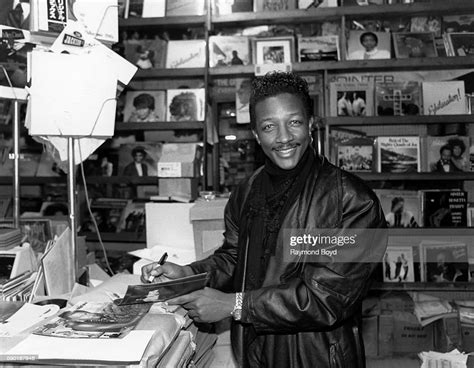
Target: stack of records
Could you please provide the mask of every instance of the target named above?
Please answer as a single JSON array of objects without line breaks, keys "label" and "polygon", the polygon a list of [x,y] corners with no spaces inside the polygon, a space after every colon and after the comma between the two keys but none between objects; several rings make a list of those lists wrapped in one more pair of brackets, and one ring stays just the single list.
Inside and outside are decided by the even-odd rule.
[{"label": "stack of records", "polygon": [[10,279],[0,278],[0,300],[7,301],[28,301],[30,295],[32,290],[35,279],[36,273],[30,272],[32,271],[28,271]]},{"label": "stack of records", "polygon": [[0,228],[0,250],[5,250],[13,248],[20,245],[21,244],[22,236],[20,229],[16,228]]}]

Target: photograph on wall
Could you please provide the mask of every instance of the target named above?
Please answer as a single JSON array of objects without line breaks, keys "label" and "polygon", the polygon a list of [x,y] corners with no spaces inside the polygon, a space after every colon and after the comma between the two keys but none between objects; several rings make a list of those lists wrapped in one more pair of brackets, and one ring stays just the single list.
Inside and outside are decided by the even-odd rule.
[{"label": "photograph on wall", "polygon": [[349,33],[348,43],[347,58],[349,60],[359,60],[382,59],[391,59],[391,36],[389,32],[375,32],[369,31],[351,30]]},{"label": "photograph on wall", "polygon": [[248,37],[244,36],[211,36],[209,39],[209,66],[212,67],[239,65],[248,65],[250,62],[250,50]]},{"label": "photograph on wall", "polygon": [[204,68],[206,60],[206,40],[170,40],[167,45],[166,68]]},{"label": "photograph on wall", "polygon": [[256,38],[252,40],[253,62],[255,64],[282,64],[280,63],[291,64],[294,60],[294,37],[286,36],[284,37]]},{"label": "photograph on wall", "polygon": [[426,152],[425,156],[426,160],[424,171],[444,173],[470,171],[469,150],[469,137],[465,136],[450,135],[448,136],[430,136],[426,137]]},{"label": "photograph on wall", "polygon": [[156,37],[152,39],[131,39],[123,41],[124,49],[124,55],[127,60],[141,69],[163,68],[165,67],[167,42],[157,37]]},{"label": "photograph on wall", "polygon": [[397,32],[393,34],[395,57],[398,58],[406,58],[429,57],[434,57],[438,56],[433,33],[431,32]]},{"label": "photograph on wall", "polygon": [[119,175],[128,176],[157,176],[157,165],[162,153],[162,143],[156,142],[137,142],[133,144],[124,144],[120,146],[119,153],[118,169]]},{"label": "photograph on wall", "polygon": [[421,205],[420,194],[415,190],[382,189],[374,189],[375,192],[380,201],[386,220],[387,226],[391,228],[415,228],[420,227],[421,223],[420,219]]},{"label": "photograph on wall", "polygon": [[446,34],[448,41],[448,45],[450,52],[450,56],[465,56],[474,55],[474,32],[467,32],[463,33],[448,33]]},{"label": "photograph on wall", "polygon": [[137,123],[152,122],[165,121],[166,109],[166,92],[158,90],[143,90],[139,91],[127,91],[125,95],[125,103],[123,109],[123,122]]},{"label": "photograph on wall", "polygon": [[374,113],[373,108],[374,90],[373,83],[367,82],[332,82],[330,85],[330,116],[342,116],[355,117],[372,116]]},{"label": "photograph on wall", "polygon": [[458,242],[451,242],[423,241],[420,245],[421,250],[422,276],[426,282],[467,282],[469,279],[469,269],[468,256],[466,244]]},{"label": "photograph on wall", "polygon": [[376,141],[377,153],[377,172],[405,173],[410,172],[420,172],[420,144],[418,136],[396,136],[390,137],[378,137]]},{"label": "photograph on wall", "polygon": [[368,137],[366,138],[354,138],[337,145],[337,165],[344,170],[356,172],[371,172],[373,165],[373,148],[374,140]]},{"label": "photograph on wall", "polygon": [[388,245],[383,258],[383,282],[415,282],[414,274],[413,248],[409,246]]},{"label": "photograph on wall", "polygon": [[413,81],[400,81],[398,82],[377,82],[375,85],[375,110],[377,116],[389,116],[420,115],[422,111],[421,86],[419,82]]},{"label": "photograph on wall", "polygon": [[339,43],[339,37],[335,35],[326,36],[298,37],[297,41],[298,43],[298,62],[315,61],[340,60]]},{"label": "photograph on wall", "polygon": [[239,124],[251,123],[250,122],[249,103],[251,90],[251,79],[236,79],[236,102],[235,106],[236,116],[236,122]]},{"label": "photograph on wall", "polygon": [[205,90],[202,88],[197,88],[193,89],[167,89],[167,121],[203,121],[205,116]]}]

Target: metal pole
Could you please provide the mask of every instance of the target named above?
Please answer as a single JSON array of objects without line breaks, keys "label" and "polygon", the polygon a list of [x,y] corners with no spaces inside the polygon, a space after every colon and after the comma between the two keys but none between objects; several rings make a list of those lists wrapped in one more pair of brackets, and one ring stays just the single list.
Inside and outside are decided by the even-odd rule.
[{"label": "metal pole", "polygon": [[14,168],[13,173],[13,223],[14,227],[19,228],[20,208],[20,191],[19,168],[19,144],[20,137],[19,128],[19,101],[15,99],[14,102],[13,130],[13,164]]},{"label": "metal pole", "polygon": [[74,138],[68,136],[68,194],[69,210],[69,214],[71,233],[71,246],[73,250],[74,264],[73,275],[73,279],[77,281],[78,270],[77,247],[77,232],[76,209],[76,184],[75,171],[74,142]]}]

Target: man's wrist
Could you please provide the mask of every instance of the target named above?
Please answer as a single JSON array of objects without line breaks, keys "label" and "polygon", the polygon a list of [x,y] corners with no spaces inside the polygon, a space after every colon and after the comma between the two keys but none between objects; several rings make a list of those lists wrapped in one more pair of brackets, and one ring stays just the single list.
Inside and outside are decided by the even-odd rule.
[{"label": "man's wrist", "polygon": [[231,313],[232,316],[234,320],[239,321],[241,320],[242,316],[243,295],[243,293],[241,292],[239,292],[235,294],[235,302],[234,307]]}]

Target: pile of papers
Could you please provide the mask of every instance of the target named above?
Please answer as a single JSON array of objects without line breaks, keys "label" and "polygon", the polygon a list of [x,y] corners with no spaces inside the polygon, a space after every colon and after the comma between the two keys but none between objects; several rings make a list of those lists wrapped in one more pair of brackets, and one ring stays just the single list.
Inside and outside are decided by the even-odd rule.
[{"label": "pile of papers", "polygon": [[427,295],[420,293],[409,293],[414,302],[414,313],[418,320],[421,326],[425,326],[439,319],[448,317],[457,316],[457,311],[450,302],[446,300]]},{"label": "pile of papers", "polygon": [[421,368],[467,368],[467,364],[468,354],[461,353],[456,348],[452,351],[447,353],[441,353],[432,351],[426,352],[422,352],[418,355],[422,362]]},{"label": "pile of papers", "polygon": [[6,280],[0,280],[0,300],[7,301],[27,301],[30,297],[36,276],[36,272],[27,271],[13,278]]},{"label": "pile of papers", "polygon": [[16,246],[19,246],[22,240],[22,236],[21,232],[19,228],[0,228],[0,250],[5,250],[13,248]]}]

